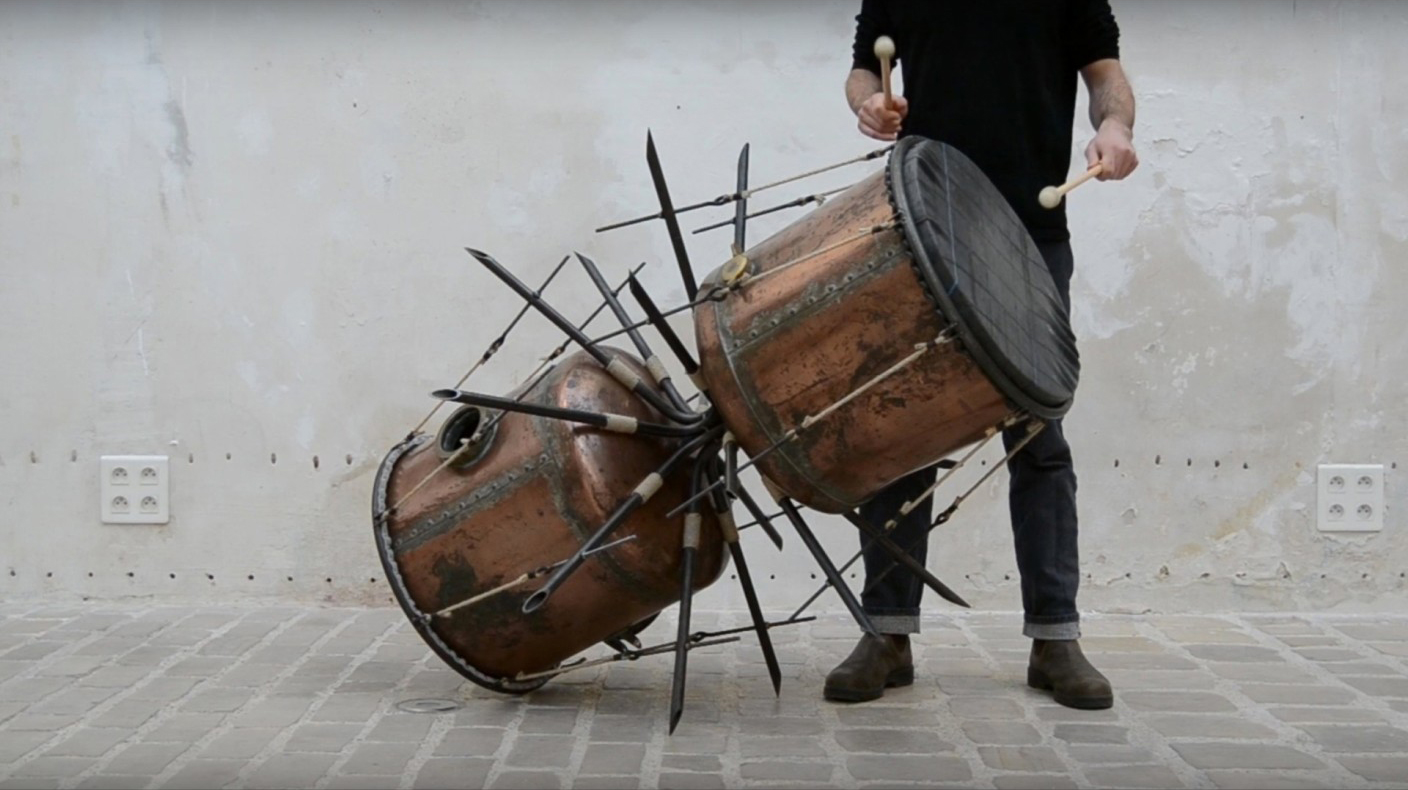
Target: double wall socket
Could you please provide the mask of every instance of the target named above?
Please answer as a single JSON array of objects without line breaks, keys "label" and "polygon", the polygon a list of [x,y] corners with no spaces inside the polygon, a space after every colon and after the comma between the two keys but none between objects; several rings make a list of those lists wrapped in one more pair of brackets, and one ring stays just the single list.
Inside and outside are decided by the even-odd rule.
[{"label": "double wall socket", "polygon": [[1384,492],[1384,467],[1380,464],[1343,464],[1339,465],[1319,465],[1317,480],[1317,523],[1320,530],[1326,532],[1375,532],[1383,530]]},{"label": "double wall socket", "polygon": [[120,524],[165,524],[169,522],[169,460],[167,456],[102,456],[100,460],[101,519],[103,523]]}]

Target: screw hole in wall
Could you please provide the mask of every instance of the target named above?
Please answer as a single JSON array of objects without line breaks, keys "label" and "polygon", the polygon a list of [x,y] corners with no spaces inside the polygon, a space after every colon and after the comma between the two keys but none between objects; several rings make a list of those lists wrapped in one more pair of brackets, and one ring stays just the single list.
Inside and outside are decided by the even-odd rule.
[{"label": "screw hole in wall", "polygon": [[250,573],[247,577],[247,580],[252,581],[254,580],[254,575]]},{"label": "screw hole in wall", "polygon": [[277,457],[275,453],[271,453],[270,456],[270,461],[271,465],[277,463]]},{"label": "screw hole in wall", "polygon": [[215,577],[214,578],[213,574],[208,573],[207,572],[206,577],[209,581],[214,581]]},{"label": "screw hole in wall", "polygon": [[131,571],[128,571],[126,574],[128,578],[134,578],[135,574]]},{"label": "screw hole in wall", "polygon": [[70,458],[71,462],[76,462],[78,459],[76,450],[71,450]]},{"label": "screw hole in wall", "polygon": [[228,461],[232,459],[232,454],[228,451],[225,455],[225,459]]},{"label": "screw hole in wall", "polygon": [[1220,468],[1220,460],[1215,460],[1214,463],[1214,467],[1216,468]]},{"label": "screw hole in wall", "polygon": [[1161,463],[1161,455],[1156,455],[1155,459],[1154,460],[1155,465],[1160,465]]},{"label": "screw hole in wall", "polygon": [[169,573],[169,578],[174,580],[176,578],[176,574],[172,573]]},{"label": "screw hole in wall", "polygon": [[353,462],[353,457],[350,453],[345,456],[345,463],[350,466]]},{"label": "screw hole in wall", "polygon": [[313,467],[316,471],[318,469],[320,464],[319,457],[315,455],[312,460]]}]

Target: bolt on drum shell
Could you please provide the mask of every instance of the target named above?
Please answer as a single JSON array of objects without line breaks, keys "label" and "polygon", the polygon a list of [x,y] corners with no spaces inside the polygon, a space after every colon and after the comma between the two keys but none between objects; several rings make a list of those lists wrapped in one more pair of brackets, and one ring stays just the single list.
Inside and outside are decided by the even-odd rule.
[{"label": "bolt on drum shell", "polygon": [[[568,558],[626,497],[679,446],[679,440],[611,433],[549,418],[509,412],[471,464],[444,469],[377,528],[377,544],[397,597],[422,635],[446,661],[474,681],[498,690],[522,691],[542,684],[511,681],[515,675],[547,670],[596,643],[640,622],[680,599],[683,514],[667,520],[664,514],[688,496],[690,465],[686,464],[667,479],[660,491],[620,526],[611,539],[635,535],[635,539],[591,556],[538,612],[523,614],[522,603],[547,577],[539,577],[438,618],[422,618],[537,569]],[[661,416],[618,383],[591,357],[581,352],[564,359],[524,400],[545,405],[621,414],[659,423]],[[376,482],[377,511],[397,501],[443,462],[431,437],[417,436],[398,446],[385,459]],[[726,565],[717,523],[707,506],[694,584],[698,590],[717,580]],[[628,353],[608,350],[644,377],[644,367]]]}]

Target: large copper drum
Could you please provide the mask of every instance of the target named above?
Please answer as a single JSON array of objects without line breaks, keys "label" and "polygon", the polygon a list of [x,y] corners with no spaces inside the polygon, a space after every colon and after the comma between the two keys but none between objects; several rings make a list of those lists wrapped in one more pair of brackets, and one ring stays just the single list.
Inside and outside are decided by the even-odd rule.
[{"label": "large copper drum", "polygon": [[[746,252],[749,279],[722,300],[703,302],[694,312],[702,375],[714,405],[745,451],[756,457],[810,415],[818,414],[948,330],[957,341],[939,346],[758,461],[759,470],[795,500],[818,510],[836,513],[859,505],[892,482],[971,443],[1015,412],[1053,419],[1069,409],[1079,370],[1069,320],[1039,251],[1005,200],[969,159],[942,143],[911,137],[898,142],[886,167]],[[702,291],[719,283],[726,266],[708,277]],[[870,235],[868,229],[892,223],[894,227]]]},{"label": "large copper drum", "polygon": [[[568,558],[634,488],[679,446],[678,440],[611,433],[553,419],[509,413],[465,459],[439,473],[375,529],[378,550],[397,598],[422,636],[441,657],[471,680],[499,691],[520,692],[541,686],[543,679],[515,680],[516,675],[547,670],[595,643],[631,628],[680,599],[683,516],[667,519],[664,514],[688,496],[689,464],[666,480],[661,490],[621,525],[612,539],[633,535],[635,539],[590,556],[542,608],[525,615],[521,606],[543,581],[541,577],[436,618],[432,614],[535,570]],[[460,442],[497,413],[464,406],[449,418],[436,437],[417,435],[396,446],[383,461],[375,483],[373,512],[383,512],[434,471]],[[644,421],[662,422],[661,416],[624,388],[585,352],[566,358],[524,398],[537,404],[629,415]],[[725,566],[716,521],[705,520],[695,579],[696,590],[716,581]],[[608,350],[646,377],[645,367],[625,352]]]}]

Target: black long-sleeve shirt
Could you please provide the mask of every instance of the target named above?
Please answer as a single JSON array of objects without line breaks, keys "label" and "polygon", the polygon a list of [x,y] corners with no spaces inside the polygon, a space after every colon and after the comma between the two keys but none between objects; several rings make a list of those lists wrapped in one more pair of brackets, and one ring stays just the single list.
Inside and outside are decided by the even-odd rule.
[{"label": "black long-sleeve shirt", "polygon": [[1098,60],[1119,57],[1119,31],[1107,0],[978,0],[974,2],[946,2],[938,0],[863,0],[857,24],[853,56],[853,67],[880,73],[880,64],[873,51],[875,38],[886,34],[894,40],[909,109],[900,135],[916,134],[949,143],[974,161],[1008,200],[1037,242],[1069,239],[1064,202],[1053,211],[1039,207],[1038,195],[1043,186],[1064,183],[1072,169],[1071,154],[1073,119],[1079,69]]}]

